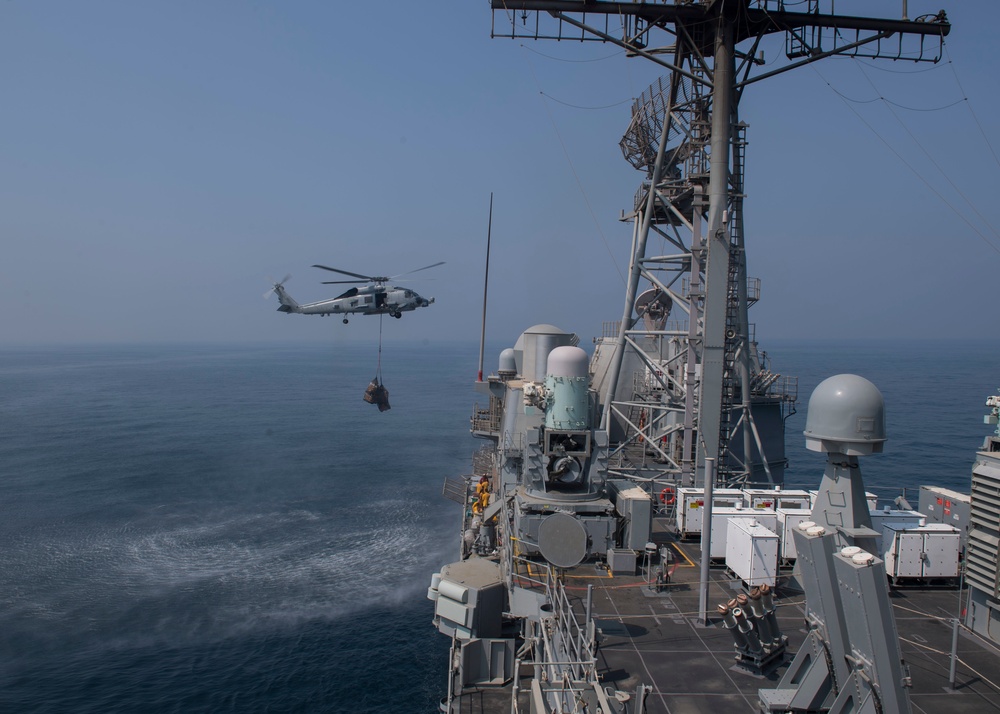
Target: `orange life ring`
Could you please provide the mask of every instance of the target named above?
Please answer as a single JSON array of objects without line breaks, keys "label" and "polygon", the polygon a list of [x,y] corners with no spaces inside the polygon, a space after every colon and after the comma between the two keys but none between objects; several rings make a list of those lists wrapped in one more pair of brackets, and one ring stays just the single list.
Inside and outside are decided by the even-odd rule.
[{"label": "orange life ring", "polygon": [[661,502],[665,505],[673,505],[675,502],[674,488],[670,487],[665,487],[660,494],[660,498]]}]

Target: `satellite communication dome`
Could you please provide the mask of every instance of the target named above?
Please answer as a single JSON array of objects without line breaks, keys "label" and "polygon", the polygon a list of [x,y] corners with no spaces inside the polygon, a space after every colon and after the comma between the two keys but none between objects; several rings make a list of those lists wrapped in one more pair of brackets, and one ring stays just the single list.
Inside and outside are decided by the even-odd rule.
[{"label": "satellite communication dome", "polygon": [[517,370],[515,352],[513,348],[506,348],[500,353],[499,357],[498,374],[501,376],[508,376],[516,374]]},{"label": "satellite communication dome", "polygon": [[878,388],[864,377],[843,373],[826,379],[815,388],[809,400],[805,432],[807,448],[814,451],[840,453],[857,456],[881,452],[885,440],[884,398]]}]

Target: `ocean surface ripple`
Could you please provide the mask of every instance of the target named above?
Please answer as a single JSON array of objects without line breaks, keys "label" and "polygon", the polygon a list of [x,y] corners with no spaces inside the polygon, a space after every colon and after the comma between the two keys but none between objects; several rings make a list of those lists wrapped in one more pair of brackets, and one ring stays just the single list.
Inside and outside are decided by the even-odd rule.
[{"label": "ocean surface ripple", "polygon": [[466,472],[475,443],[467,430],[477,349],[463,346],[386,345],[382,368],[394,409],[382,413],[360,399],[375,370],[372,346],[310,346],[292,348],[112,347],[4,350],[0,355],[2,489],[0,493],[0,573],[0,712],[124,712],[433,711],[441,695],[448,642],[433,632],[431,604],[425,596],[431,573],[457,555],[458,507],[440,497],[443,477]]}]

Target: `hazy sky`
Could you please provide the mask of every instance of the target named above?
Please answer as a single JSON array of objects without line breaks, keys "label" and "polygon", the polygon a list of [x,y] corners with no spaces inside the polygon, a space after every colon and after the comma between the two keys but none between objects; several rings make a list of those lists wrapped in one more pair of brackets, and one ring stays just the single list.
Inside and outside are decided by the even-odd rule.
[{"label": "hazy sky", "polygon": [[[134,2],[13,0],[0,5],[0,232],[0,323],[4,345],[59,342],[368,340],[378,333],[378,318],[340,319],[282,315],[274,298],[260,299],[272,279],[292,273],[287,290],[302,302],[336,295],[313,262],[363,273],[398,274],[442,259],[447,263],[408,285],[438,303],[383,325],[390,338],[478,340],[489,195],[495,193],[489,336],[507,342],[529,325],[549,321],[588,340],[621,314],[631,228],[618,220],[643,178],[622,159],[618,142],[629,121],[629,105],[662,71],[607,44],[490,39],[491,14],[486,0],[369,3],[213,1]],[[762,278],[762,301],[751,310],[758,338],[958,337],[996,335],[1000,255],[1000,82],[995,48],[1000,4],[986,0],[909,0],[910,17],[945,8],[954,26],[939,66],[833,58],[750,87],[740,108],[748,129],[746,228],[750,275]],[[837,12],[899,16],[901,2],[838,2]],[[782,62],[783,38],[775,36],[763,47],[767,62]]]}]

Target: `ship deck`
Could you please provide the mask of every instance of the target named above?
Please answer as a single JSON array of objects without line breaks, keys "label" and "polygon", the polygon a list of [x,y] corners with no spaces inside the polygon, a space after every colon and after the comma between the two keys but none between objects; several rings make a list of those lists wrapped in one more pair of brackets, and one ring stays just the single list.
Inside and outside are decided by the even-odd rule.
[{"label": "ship deck", "polygon": [[[649,714],[684,714],[759,711],[758,689],[775,687],[806,635],[803,595],[794,578],[794,567],[783,570],[774,593],[778,622],[788,641],[786,653],[764,674],[752,672],[735,661],[732,636],[721,625],[714,608],[745,589],[724,567],[712,567],[708,602],[711,622],[707,627],[699,623],[698,608],[701,549],[698,542],[676,541],[665,521],[654,522],[654,542],[672,547],[676,565],[668,585],[657,594],[642,575],[614,575],[586,563],[564,572],[566,588],[579,620],[583,622],[588,585],[593,584],[593,615],[602,633],[597,658],[599,677],[604,688],[633,696],[639,683],[653,686],[644,703]],[[957,587],[895,587],[891,592],[903,656],[912,676],[911,705],[916,714],[946,711],[957,714],[974,714],[1000,711],[1000,692],[996,685],[1000,651],[964,629],[959,630],[955,689],[948,686],[954,623],[960,607]],[[509,687],[477,690],[462,697],[461,712],[511,712],[511,695]],[[531,667],[523,667],[518,712],[529,712],[526,690],[530,687]],[[625,711],[635,712],[635,702],[628,702]]]}]

